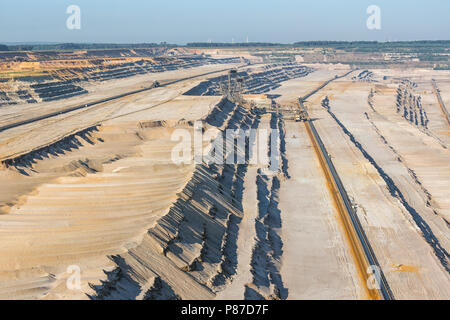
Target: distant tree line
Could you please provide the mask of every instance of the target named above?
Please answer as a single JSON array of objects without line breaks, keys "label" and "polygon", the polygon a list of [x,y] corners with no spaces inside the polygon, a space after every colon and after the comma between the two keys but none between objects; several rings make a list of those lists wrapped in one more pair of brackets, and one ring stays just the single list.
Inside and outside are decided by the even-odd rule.
[{"label": "distant tree line", "polygon": [[347,46],[383,46],[387,47],[392,46],[400,47],[417,46],[450,46],[450,40],[420,40],[418,41],[399,41],[389,42],[367,41],[313,41],[295,42],[293,46],[309,46],[324,47]]},{"label": "distant tree line", "polygon": [[374,45],[378,43],[375,41],[304,41],[302,42],[295,42],[293,45],[297,47],[299,46],[302,47],[332,47],[346,45],[344,46],[365,45]]},{"label": "distant tree line", "polygon": [[[188,43],[183,47],[192,48],[236,48],[259,47],[298,48],[328,48],[336,50],[355,52],[396,52],[425,53],[450,52],[450,40],[437,40],[439,41],[426,40],[422,41],[406,41],[388,42],[366,41],[310,41],[296,42],[292,44],[287,44],[264,42],[229,43],[213,42],[196,42]],[[9,45],[10,46],[0,44],[0,51],[22,51],[45,50],[77,50],[84,49],[88,50],[103,49],[135,49],[144,48],[167,47],[171,48],[176,47],[182,47],[184,46],[162,42],[160,43],[119,44],[79,43],[41,44]]]},{"label": "distant tree line", "polygon": [[421,41],[404,41],[388,42],[366,41],[313,41],[299,42],[293,43],[294,47],[304,47],[331,48],[337,50],[356,52],[399,52],[403,53],[434,52],[448,52],[450,48],[450,40],[439,40],[437,41],[427,40]]},{"label": "distant tree line", "polygon": [[188,43],[187,42],[186,47],[198,48],[222,48],[227,47],[231,48],[236,47],[236,48],[243,47],[282,47],[291,46],[288,44],[271,43],[261,42],[256,42],[234,43],[230,43],[208,42],[194,42],[192,43]]},{"label": "distant tree line", "polygon": [[167,47],[178,47],[178,45],[173,44],[169,44],[165,42],[158,43],[151,43],[129,44],[124,44],[82,43],[72,43],[50,44],[39,44],[9,45],[9,46],[0,44],[0,51],[42,51],[47,50],[51,51],[58,50],[87,50],[110,49],[139,49],[144,48]]}]

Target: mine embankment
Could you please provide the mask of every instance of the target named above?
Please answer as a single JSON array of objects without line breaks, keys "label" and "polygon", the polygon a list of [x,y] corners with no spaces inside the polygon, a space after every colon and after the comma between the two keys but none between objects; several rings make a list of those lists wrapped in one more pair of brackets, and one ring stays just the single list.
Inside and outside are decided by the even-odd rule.
[{"label": "mine embankment", "polygon": [[288,164],[285,152],[285,136],[284,123],[279,114],[272,112],[270,122],[270,129],[277,134],[271,134],[269,141],[269,148],[270,162],[268,168],[262,168],[258,169],[256,180],[257,190],[258,210],[258,214],[254,222],[254,226],[256,233],[255,241],[253,248],[251,263],[251,272],[253,276],[252,282],[246,284],[244,295],[246,299],[287,299],[289,290],[283,282],[282,276],[280,272],[282,266],[283,248],[283,242],[281,238],[282,226],[282,212],[278,207],[279,201],[279,192],[281,183],[289,177],[287,164]]},{"label": "mine embankment", "polygon": [[422,106],[421,97],[414,95],[412,91],[417,85],[412,82],[404,80],[400,85],[397,91],[397,113],[399,113],[408,121],[412,124],[416,126],[421,126],[427,130],[429,120],[426,112]]},{"label": "mine embankment", "polygon": [[[170,71],[180,70],[210,65],[240,63],[240,58],[223,58],[215,59],[207,57],[182,56],[178,57],[140,56],[135,52],[125,59],[121,53],[108,52],[104,57],[100,51],[93,53],[84,60],[79,59],[71,60],[51,60],[35,66],[32,70],[43,68],[42,73],[35,71],[36,75],[28,76],[20,76],[21,71],[26,74],[20,62],[1,61],[0,66],[0,77],[3,70],[18,70],[18,76],[10,77],[8,72],[0,80],[0,106],[55,101],[89,93],[86,88],[88,84],[99,83],[110,80],[118,80],[135,76]],[[114,55],[119,54],[120,59]],[[24,65],[30,62],[24,61]]]},{"label": "mine embankment", "polygon": [[[242,79],[242,86],[239,90],[246,94],[259,94],[266,93],[279,87],[282,82],[306,76],[313,71],[311,68],[296,64],[287,64],[279,65],[275,64],[273,65],[269,65],[257,70],[249,70],[237,72],[236,77]],[[224,94],[224,87],[227,86],[228,80],[228,76],[224,75],[206,80],[195,87],[186,92],[185,95],[204,96],[216,95],[217,96]]]},{"label": "mine embankment", "polygon": [[[106,125],[71,137],[70,141],[63,141],[11,162],[9,166],[0,171],[3,181],[10,181],[8,190],[2,191],[2,200],[9,201],[7,209],[0,217],[2,229],[0,236],[3,245],[0,251],[0,296],[31,298],[54,297],[72,297],[83,298],[91,290],[88,284],[104,276],[103,270],[111,268],[113,263],[106,256],[118,254],[140,243],[139,238],[163,215],[190,178],[194,169],[193,165],[175,165],[170,162],[170,153],[177,142],[171,141],[171,134],[176,128],[191,130],[191,125],[176,122],[145,128],[135,125]],[[82,270],[82,291],[71,291],[66,287],[67,268],[74,264]],[[37,264],[44,266],[36,269]],[[13,275],[21,272],[19,277]]]},{"label": "mine embankment", "polygon": [[388,189],[392,197],[398,198],[400,202],[408,213],[410,214],[416,225],[421,231],[425,239],[432,248],[436,256],[440,261],[443,267],[450,273],[450,269],[448,263],[450,256],[446,249],[441,244],[434,234],[433,231],[417,210],[407,201],[405,197],[391,177],[379,166],[375,160],[364,148],[360,143],[337,117],[331,110],[328,99],[323,101],[323,106],[355,146],[374,167],[385,182]]},{"label": "mine embankment", "polygon": [[450,116],[448,111],[443,101],[441,96],[440,91],[435,80],[432,81],[433,88],[443,115],[445,118],[448,124],[450,125]]},{"label": "mine embankment", "polygon": [[[243,182],[247,169],[247,163],[239,164],[230,164],[202,163],[197,165],[192,177],[169,210],[144,236],[143,240],[138,246],[119,256],[113,257],[118,266],[108,276],[108,280],[100,286],[93,286],[96,292],[92,297],[98,299],[133,298],[148,296],[165,298],[198,299],[211,298],[228,284],[236,274],[237,259],[236,245],[237,233],[243,216],[242,205]],[[247,109],[223,100],[206,119],[207,125],[216,125],[225,142],[224,146],[215,145],[213,149],[222,148],[225,159],[231,147],[235,149],[238,156],[244,156],[245,150],[238,149],[235,141],[227,140],[225,129],[244,129],[257,126],[257,117]],[[144,284],[157,282],[162,285],[149,287]]]}]

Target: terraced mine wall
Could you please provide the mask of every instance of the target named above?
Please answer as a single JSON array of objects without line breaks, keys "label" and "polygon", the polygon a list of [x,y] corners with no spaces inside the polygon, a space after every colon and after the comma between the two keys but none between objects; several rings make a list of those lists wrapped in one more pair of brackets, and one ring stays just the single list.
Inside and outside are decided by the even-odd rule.
[{"label": "terraced mine wall", "polygon": [[32,150],[25,154],[12,158],[3,160],[1,163],[5,168],[10,168],[28,176],[30,170],[33,170],[33,165],[39,161],[55,156],[62,155],[82,147],[86,143],[93,145],[94,141],[93,134],[99,131],[99,126],[97,125],[79,131],[65,137],[53,143],[35,150]]},{"label": "terraced mine wall", "polygon": [[353,81],[368,82],[372,82],[376,80],[373,80],[373,76],[374,76],[373,72],[372,72],[368,70],[364,70],[357,75],[353,77],[352,78]]},{"label": "terraced mine wall", "polygon": [[[448,149],[448,148],[444,141],[430,130],[429,125],[430,121],[426,111],[422,104],[422,97],[414,92],[414,90],[417,86],[417,84],[407,79],[403,79],[397,89],[396,104],[396,112],[404,118],[408,123],[436,141],[443,149]],[[373,107],[371,100],[373,99],[374,94],[373,91],[369,97],[369,106],[371,106],[372,110],[376,112],[376,111]]]},{"label": "terraced mine wall", "polygon": [[[14,105],[20,103],[32,103],[58,100],[89,93],[82,85],[92,81],[99,82],[116,79],[121,79],[139,75],[191,68],[206,65],[234,63],[239,63],[241,58],[232,58],[214,59],[206,57],[197,57],[193,56],[179,57],[147,57],[136,54],[131,61],[124,58],[112,58],[114,63],[110,63],[104,59],[116,56],[108,51],[109,57],[95,56],[90,60],[86,60],[77,67],[77,60],[59,61],[54,61],[54,71],[49,61],[49,70],[42,70],[44,74],[37,76],[19,76],[0,78],[0,107],[6,105]],[[0,60],[1,63],[5,64],[5,60]],[[90,65],[88,68],[82,65]],[[4,71],[1,67],[0,71]]]},{"label": "terraced mine wall", "polygon": [[417,86],[415,83],[405,80],[399,86],[397,90],[397,101],[396,105],[397,109],[397,113],[401,114],[407,121],[416,126],[420,126],[427,129],[429,121],[427,114],[422,105],[421,98],[420,96],[416,96],[413,92],[413,89]]},{"label": "terraced mine wall", "polygon": [[[63,81],[61,82],[54,82],[39,84],[35,84],[30,86],[43,102],[67,98],[74,96],[84,94],[88,91],[76,85],[72,84],[72,81]],[[27,94],[31,97],[29,93]]]},{"label": "terraced mine wall", "polygon": [[[101,286],[92,286],[96,292],[92,299],[203,299],[212,298],[214,294],[232,278],[236,271],[236,243],[238,227],[243,215],[242,202],[243,180],[247,170],[248,158],[245,164],[228,164],[220,165],[203,163],[196,166],[194,174],[166,215],[159,220],[156,225],[149,229],[141,244],[122,255],[111,257],[118,267],[107,274],[108,278]],[[236,140],[227,140],[225,129],[246,129],[257,126],[258,122],[257,116],[241,106],[236,105],[227,100],[222,100],[204,121],[210,125],[218,128],[225,142],[223,152],[233,146],[237,149]],[[235,150],[242,155],[246,150]]]},{"label": "terraced mine wall", "polygon": [[282,181],[289,179],[288,166],[288,160],[285,153],[285,136],[284,121],[275,113],[271,113],[270,128],[278,134],[270,136],[268,155],[271,160],[270,167],[274,168],[278,168],[277,173],[258,169],[256,180],[257,187],[258,215],[255,222],[256,237],[251,259],[250,268],[252,275],[252,281],[245,285],[244,298],[251,300],[274,300],[287,299],[288,295],[288,288],[285,287],[281,274],[281,261],[283,253],[283,242],[281,238],[282,222],[282,212],[278,207],[279,201],[279,192]]},{"label": "terraced mine wall", "polygon": [[[288,80],[307,76],[309,73],[313,72],[314,69],[293,63],[286,63],[284,64],[276,64],[264,67],[263,71],[255,72],[248,71],[237,72],[235,76],[243,80],[243,84],[242,93],[247,94],[260,94],[265,93],[280,87],[280,83]],[[206,80],[190,90],[184,93],[185,95],[198,96],[219,96],[223,94],[222,89],[228,82],[228,76],[224,75]]]},{"label": "terraced mine wall", "polygon": [[0,60],[5,61],[49,61],[63,59],[77,59],[79,60],[89,58],[99,58],[103,59],[108,58],[133,57],[152,57],[167,54],[169,49],[165,48],[158,48],[146,48],[124,49],[125,48],[109,49],[81,50],[74,51],[68,48],[64,51],[55,50],[31,51],[6,51],[0,52]]},{"label": "terraced mine wall", "polygon": [[[167,213],[154,226],[150,227],[139,245],[125,253],[111,257],[117,267],[107,274],[107,279],[100,285],[91,285],[95,292],[90,298],[97,299],[211,299],[232,281],[237,271],[237,240],[239,228],[244,213],[242,203],[244,181],[249,164],[250,144],[249,139],[245,137],[245,146],[242,150],[237,144],[238,139],[232,138],[224,132],[228,129],[243,130],[259,128],[260,117],[252,111],[223,98],[203,121],[209,126],[217,128],[224,142],[222,153],[227,160],[230,150],[234,150],[234,156],[246,159],[242,164],[220,164],[203,162],[197,165],[192,177]],[[213,143],[209,152],[210,159],[216,157],[217,148],[222,147]],[[273,199],[275,200],[277,183],[275,178],[273,185]],[[268,230],[271,240],[275,235],[273,230]],[[266,222],[272,221],[272,217],[266,217]],[[273,125],[278,126],[275,119]]]}]

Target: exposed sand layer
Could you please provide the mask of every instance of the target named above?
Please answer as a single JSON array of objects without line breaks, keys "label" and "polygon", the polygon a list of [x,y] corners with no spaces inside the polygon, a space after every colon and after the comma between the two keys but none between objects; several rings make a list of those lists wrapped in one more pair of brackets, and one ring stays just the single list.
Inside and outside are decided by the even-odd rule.
[{"label": "exposed sand layer", "polygon": [[[173,100],[187,90],[201,81],[202,77],[179,82],[167,87],[156,88],[142,93],[103,103],[98,105],[53,117],[14,128],[0,133],[0,159],[11,158],[57,141],[66,136],[97,124],[108,119],[112,119],[141,111],[146,111]],[[86,97],[67,99],[61,102],[43,103],[36,105],[27,105],[4,108],[0,108],[0,123],[4,125],[13,123],[21,120],[33,118],[56,111],[102,99],[138,89],[145,85],[146,77],[155,79],[155,75],[131,77],[117,84],[118,80],[113,80],[95,90]],[[218,65],[216,66],[200,67],[188,72],[184,70],[167,72],[159,75],[160,79],[178,79],[231,67],[227,65]]]},{"label": "exposed sand layer", "polygon": [[[289,287],[289,299],[365,299],[364,293],[359,282],[355,266],[347,248],[346,241],[343,235],[331,197],[326,187],[326,182],[304,127],[290,121],[286,126],[286,145],[290,179],[281,184],[279,208],[283,214],[284,220],[282,238],[285,245],[282,273],[285,280]],[[300,244],[315,244],[311,245],[298,245]]]},{"label": "exposed sand layer", "polygon": [[[166,215],[161,218],[146,234],[140,245],[113,259],[117,267],[109,274],[107,282],[95,287],[97,299],[119,299],[152,298],[171,299],[175,298],[190,299],[202,299],[214,297],[214,293],[227,284],[236,272],[236,233],[243,214],[242,209],[242,185],[247,168],[246,164],[236,165],[220,165],[203,163],[197,165],[192,177]],[[228,102],[216,107],[208,118],[207,122],[221,129],[230,128],[248,128],[258,124],[255,116],[239,106],[232,105]],[[237,142],[225,138],[224,152],[230,150],[227,145],[233,145]],[[153,285],[149,286],[145,285],[150,281]]]},{"label": "exposed sand layer", "polygon": [[[192,131],[191,121],[199,119],[207,115],[220,98],[212,97],[194,100],[189,97],[176,98],[185,88],[185,84],[179,83],[172,88],[135,98],[134,102],[118,112],[118,106],[107,106],[100,110],[72,114],[62,121],[54,121],[50,132],[47,123],[37,123],[31,132],[22,127],[16,135],[9,133],[19,151],[28,153],[4,164],[5,168],[1,172],[1,181],[9,181],[4,185],[1,193],[2,209],[5,215],[0,215],[2,244],[0,258],[1,296],[7,298],[87,298],[86,294],[93,291],[88,284],[105,277],[103,270],[108,270],[114,266],[108,256],[126,251],[130,247],[136,246],[148,228],[162,216],[176,199],[176,193],[183,188],[191,176],[194,169],[194,165],[174,165],[171,160],[171,152],[177,141],[171,141],[171,134],[175,128],[185,128]],[[81,270],[81,290],[68,290],[66,284],[70,265],[77,265]],[[103,123],[79,131],[75,129],[99,121]],[[66,136],[71,127],[75,130],[74,134]],[[55,142],[48,145],[47,140],[53,137]],[[60,134],[67,138],[58,139]]]},{"label": "exposed sand layer", "polygon": [[[171,162],[171,152],[177,141],[171,141],[172,127],[141,128],[135,122],[119,125],[103,125],[89,139],[90,144],[83,139],[75,150],[56,156],[50,151],[47,159],[40,160],[37,155],[34,165],[20,166],[20,171],[8,170],[2,179],[12,179],[12,186],[21,187],[20,183],[26,183],[29,189],[33,184],[39,185],[30,192],[20,197],[20,201],[8,208],[8,214],[0,216],[2,245],[0,250],[2,277],[2,296],[32,298],[44,295],[49,298],[60,298],[73,297],[65,289],[65,270],[70,265],[78,265],[83,271],[83,291],[89,292],[87,283],[103,276],[102,270],[111,265],[106,255],[116,254],[136,245],[149,226],[162,215],[176,198],[176,193],[183,188],[193,171],[193,165],[176,165]],[[89,158],[89,151],[94,147],[96,152]],[[178,128],[186,127],[181,124]]]},{"label": "exposed sand layer", "polygon": [[[118,156],[106,163],[87,160],[69,163],[69,167],[80,166],[68,177],[61,177],[40,186],[27,196],[24,204],[12,207],[8,215],[1,216],[2,233],[0,257],[8,257],[1,264],[2,274],[17,277],[10,287],[2,281],[3,293],[19,297],[37,297],[45,293],[48,298],[60,298],[58,285],[65,288],[64,273],[69,265],[77,265],[90,277],[101,277],[103,268],[108,267],[108,262],[102,257],[122,251],[138,242],[147,225],[151,224],[162,214],[175,198],[174,193],[183,187],[192,170],[191,166],[175,166],[167,163],[173,143],[167,130],[162,129],[148,135],[144,130],[138,132],[143,141],[136,149],[136,155],[122,159]],[[106,144],[111,139],[117,142],[117,129],[106,127],[100,135]],[[39,283],[30,280],[31,275],[40,279]],[[23,286],[19,284],[28,281],[33,283]]]},{"label": "exposed sand layer", "polygon": [[[315,123],[353,201],[358,208],[358,214],[385,274],[388,282],[396,298],[420,299],[429,298],[450,297],[450,292],[448,264],[449,260],[448,203],[448,182],[450,177],[449,152],[446,143],[433,135],[428,129],[418,128],[396,112],[396,91],[388,89],[390,85],[353,83],[346,79],[332,83],[311,99],[309,106],[312,116],[318,119]],[[372,89],[374,89],[373,97],[368,98]],[[329,101],[323,100],[328,95]]]},{"label": "exposed sand layer", "polygon": [[[188,96],[182,95],[212,75],[176,83],[86,109],[0,132],[0,181],[0,298],[65,299],[360,299],[366,298],[320,167],[303,124],[269,109],[272,101],[266,97],[248,97],[262,109],[237,104],[218,96]],[[400,299],[450,299],[449,258],[450,182],[450,159],[448,128],[433,91],[430,79],[435,79],[445,103],[450,103],[448,73],[417,70],[359,70],[330,83],[308,99],[306,105],[347,191],[395,298]],[[246,161],[238,164],[200,163],[174,164],[171,153],[178,142],[170,138],[176,129],[200,133],[193,125],[199,119],[205,129],[216,128],[213,138],[200,142],[209,157],[218,151],[230,156],[232,150]],[[113,80],[84,98],[79,97],[56,103],[44,103],[18,110],[10,106],[0,112],[0,122],[7,123],[136,88],[153,79],[149,76],[138,76],[127,79]],[[334,77],[350,71],[347,67],[316,64],[313,72],[303,77],[280,82],[275,90],[267,92],[284,109],[297,108],[297,100]],[[275,135],[263,142],[273,157],[269,163],[252,163],[247,155],[261,146],[247,138],[243,147],[226,134],[226,129],[251,129],[274,130]],[[220,69],[219,65],[160,73],[160,79],[173,79]],[[72,288],[74,274],[80,270],[80,287]],[[226,145],[216,145],[222,137]]]}]

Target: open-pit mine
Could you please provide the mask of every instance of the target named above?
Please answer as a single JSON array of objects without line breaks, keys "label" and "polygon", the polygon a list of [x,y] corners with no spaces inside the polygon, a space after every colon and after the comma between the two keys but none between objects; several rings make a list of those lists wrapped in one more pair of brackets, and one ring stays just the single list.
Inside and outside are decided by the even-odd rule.
[{"label": "open-pit mine", "polygon": [[[101,299],[190,300],[221,299],[227,300],[342,299],[450,299],[450,127],[448,111],[450,107],[450,71],[412,65],[363,67],[349,63],[307,61],[308,56],[279,62],[248,50],[192,49],[185,47],[168,49],[156,48],[0,52],[0,299]],[[184,161],[174,161],[175,152],[184,149]],[[180,147],[182,135],[191,137]]]}]

